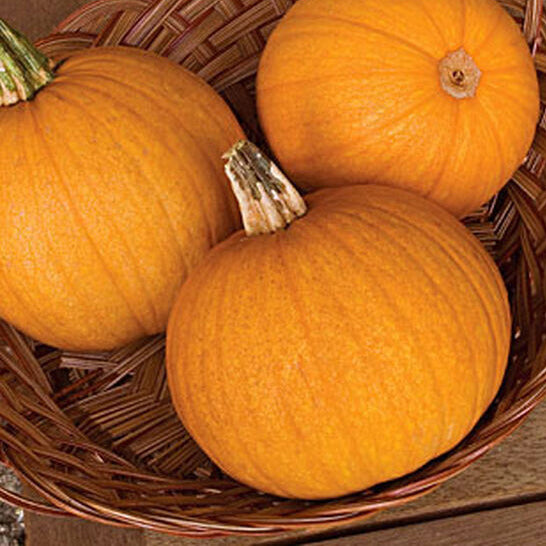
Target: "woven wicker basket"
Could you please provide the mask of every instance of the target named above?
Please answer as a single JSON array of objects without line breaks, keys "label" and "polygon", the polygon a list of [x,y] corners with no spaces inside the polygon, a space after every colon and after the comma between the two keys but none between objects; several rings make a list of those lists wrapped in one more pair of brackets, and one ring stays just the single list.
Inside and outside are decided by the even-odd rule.
[{"label": "woven wicker basket", "polygon": [[[2,459],[45,500],[39,502],[0,489],[0,498],[25,508],[51,514],[70,514],[97,521],[183,535],[208,537],[236,533],[257,535],[320,525],[332,525],[372,514],[422,496],[464,469],[518,427],[546,394],[546,184],[543,175],[546,163],[546,132],[541,126],[528,159],[505,190],[490,203],[467,219],[467,224],[497,260],[509,290],[514,318],[514,337],[508,372],[496,401],[468,438],[454,450],[406,478],[334,501],[310,502],[277,499],[240,485],[222,474],[205,456],[182,428],[171,405],[165,380],[163,337],[155,337],[110,354],[73,354],[38,345],[0,321],[0,443]],[[228,100],[254,141],[262,142],[254,109],[254,81],[260,53],[272,28],[293,2],[289,0],[97,0],[62,22],[56,33],[38,44],[49,55],[59,59],[78,48],[123,44],[154,50],[195,71],[211,83]],[[546,55],[539,50],[546,29],[541,0],[502,0],[502,4],[522,26],[536,60],[544,102]]]}]

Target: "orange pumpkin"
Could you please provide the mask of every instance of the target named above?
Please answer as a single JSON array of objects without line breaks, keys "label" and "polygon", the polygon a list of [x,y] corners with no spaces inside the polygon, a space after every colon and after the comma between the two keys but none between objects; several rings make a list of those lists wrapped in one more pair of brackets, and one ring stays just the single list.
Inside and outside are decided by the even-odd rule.
[{"label": "orange pumpkin", "polygon": [[17,43],[26,50],[8,65],[5,52],[0,55],[5,70],[0,76],[4,85],[0,103],[14,105],[0,107],[2,139],[0,199],[0,315],[31,336],[52,345],[77,350],[107,350],[146,335],[164,331],[174,298],[185,276],[212,246],[239,227],[237,207],[223,173],[222,153],[244,134],[224,101],[201,79],[171,62],[153,54],[127,48],[100,48],[74,54],[52,74],[47,61],[30,44],[1,24],[0,41],[7,46]]},{"label": "orange pumpkin", "polygon": [[270,144],[290,178],[305,189],[370,182],[404,188],[428,197],[456,215],[462,217],[486,201],[504,185],[523,160],[532,141],[539,112],[538,86],[532,58],[515,21],[493,0],[300,0],[280,23],[269,40],[260,63],[257,86],[260,121]]},{"label": "orange pumpkin", "polygon": [[308,213],[301,219],[306,207],[285,178],[247,143],[233,151],[228,169],[241,204],[244,222],[250,236],[238,232],[214,249],[184,283],[170,319],[167,336],[167,371],[173,401],[185,426],[212,460],[231,476],[260,490],[286,497],[317,499],[347,494],[407,474],[456,445],[470,431],[494,397],[503,378],[510,344],[510,314],[506,291],[495,264],[477,240],[447,212],[431,202],[403,190],[373,185],[325,189],[307,196]]}]

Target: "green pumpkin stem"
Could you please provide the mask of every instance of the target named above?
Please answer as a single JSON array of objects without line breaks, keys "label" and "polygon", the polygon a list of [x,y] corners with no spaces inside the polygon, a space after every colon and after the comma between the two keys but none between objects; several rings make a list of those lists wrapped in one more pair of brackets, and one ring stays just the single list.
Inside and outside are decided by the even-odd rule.
[{"label": "green pumpkin stem", "polygon": [[4,21],[0,18],[0,106],[7,106],[32,99],[39,90],[53,80],[54,74],[51,61],[43,54],[25,37],[13,29]]},{"label": "green pumpkin stem", "polygon": [[271,233],[286,228],[296,219],[306,213],[307,207],[303,199],[287,178],[275,164],[261,152],[261,150],[249,141],[240,141],[223,157],[228,160],[225,169],[232,186],[233,191],[238,201],[246,233],[249,236]]}]

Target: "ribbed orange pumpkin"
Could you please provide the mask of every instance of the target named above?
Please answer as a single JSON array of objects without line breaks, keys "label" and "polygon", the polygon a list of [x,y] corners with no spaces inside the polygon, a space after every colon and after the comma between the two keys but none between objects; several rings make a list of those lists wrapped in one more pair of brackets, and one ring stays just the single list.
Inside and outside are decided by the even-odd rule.
[{"label": "ribbed orange pumpkin", "polygon": [[[189,270],[218,242],[240,226],[236,204],[224,175],[221,154],[244,134],[226,104],[205,82],[171,62],[153,54],[127,48],[101,48],[75,54],[60,66],[53,80],[27,102],[18,95],[31,93],[40,74],[48,81],[46,61],[27,43],[25,57],[18,54],[22,72],[7,75],[19,80],[19,88],[4,89],[3,103],[18,102],[0,109],[1,148],[0,161],[0,315],[31,336],[57,347],[82,350],[105,350],[120,346],[145,335],[164,331],[176,293]],[[0,35],[5,44],[24,43],[3,24]],[[34,58],[34,68],[26,65]]]},{"label": "ribbed orange pumpkin", "polygon": [[[494,397],[503,378],[510,344],[510,314],[506,291],[496,266],[477,240],[447,212],[423,198],[399,189],[371,185],[325,189],[305,197],[310,210],[287,229],[252,237],[239,232],[214,249],[183,285],[168,326],[167,369],[173,401],[185,426],[208,455],[231,476],[258,489],[282,496],[315,499],[344,495],[408,473],[455,446],[470,431]],[[231,158],[231,175],[243,209],[243,218],[249,233],[266,232],[283,225],[278,216],[291,220],[303,212],[289,192],[288,182],[244,145]]]},{"label": "ribbed orange pumpkin", "polygon": [[295,183],[306,189],[348,184],[375,183],[410,189],[435,201],[459,217],[476,209],[503,186],[523,160],[532,141],[539,112],[538,84],[529,50],[514,20],[493,0],[299,0],[273,32],[262,57],[258,75],[258,106],[262,127],[283,168]]}]

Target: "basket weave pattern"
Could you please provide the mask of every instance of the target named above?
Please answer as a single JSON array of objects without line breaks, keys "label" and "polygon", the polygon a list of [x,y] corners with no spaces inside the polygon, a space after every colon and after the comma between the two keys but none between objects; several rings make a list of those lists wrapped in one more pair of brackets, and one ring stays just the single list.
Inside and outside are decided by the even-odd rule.
[{"label": "basket weave pattern", "polygon": [[[242,486],[222,474],[202,453],[178,421],[169,399],[164,370],[164,339],[160,336],[141,341],[114,353],[80,354],[62,352],[37,344],[14,330],[11,326],[0,321],[0,457],[45,499],[43,503],[0,489],[0,498],[20,506],[49,514],[71,514],[98,521],[184,535],[205,537],[235,533],[253,534],[274,533],[290,529],[347,522],[408,501],[430,491],[465,468],[518,427],[526,416],[546,395],[546,183],[544,176],[546,149],[546,123],[542,119],[534,145],[526,161],[503,192],[465,221],[497,260],[509,290],[514,320],[514,338],[507,376],[496,401],[468,438],[456,449],[408,477],[354,495],[327,502],[308,502],[278,499]],[[64,21],[55,34],[39,42],[41,50],[57,60],[80,48],[121,44],[153,50],[194,71],[211,83],[229,102],[252,139],[263,144],[257,121],[254,103],[254,82],[260,54],[279,17],[294,3],[290,0],[97,0]],[[542,101],[546,103],[546,55],[539,50],[546,31],[541,0],[502,0],[502,4],[520,24],[534,54],[540,79]]]}]

